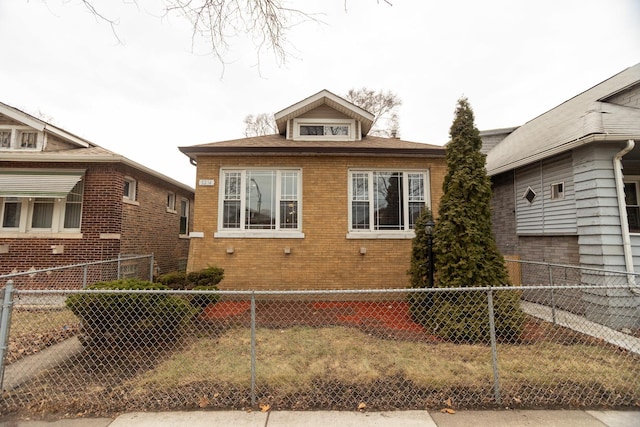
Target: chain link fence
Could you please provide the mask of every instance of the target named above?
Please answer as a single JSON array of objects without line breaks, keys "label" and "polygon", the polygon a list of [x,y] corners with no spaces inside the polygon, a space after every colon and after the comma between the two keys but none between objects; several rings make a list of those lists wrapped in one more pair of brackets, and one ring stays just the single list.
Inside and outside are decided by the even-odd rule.
[{"label": "chain link fence", "polygon": [[[592,277],[593,271],[553,273],[553,284],[541,271],[550,266],[519,263],[521,282],[512,287],[446,289],[339,291],[105,291],[74,289],[43,290],[5,287],[0,334],[6,334],[1,412],[34,417],[58,414],[106,416],[136,410],[237,409],[286,409],[385,410],[398,409],[579,407],[583,408],[638,407],[640,403],[640,325],[637,295],[629,287],[626,274],[605,273],[614,283],[585,283],[581,276]],[[627,295],[627,311],[619,310],[618,301]],[[40,303],[27,305],[15,303],[26,298]],[[556,281],[566,275],[566,284]]]},{"label": "chain link fence", "polygon": [[154,255],[120,255],[117,259],[97,261],[84,263],[39,269],[33,268],[27,271],[0,274],[0,283],[4,284],[8,280],[12,280],[16,289],[45,289],[49,290],[56,289],[82,289],[97,282],[131,278],[135,279],[152,281],[154,274]]}]

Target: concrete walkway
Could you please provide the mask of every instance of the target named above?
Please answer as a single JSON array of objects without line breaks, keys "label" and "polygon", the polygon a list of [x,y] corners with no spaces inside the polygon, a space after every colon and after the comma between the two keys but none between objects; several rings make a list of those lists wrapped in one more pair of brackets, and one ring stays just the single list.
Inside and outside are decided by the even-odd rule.
[{"label": "concrete walkway", "polygon": [[235,411],[209,411],[148,413],[138,412],[123,414],[114,419],[74,419],[51,421],[0,420],[0,427],[172,427],[191,427],[220,426],[243,427],[419,427],[573,427],[640,427],[640,411],[590,411],[568,410],[497,410],[495,411],[460,411],[453,414],[425,411],[366,412],[310,411],[275,411],[266,413]]},{"label": "concrete walkway", "polygon": [[4,379],[2,383],[2,390],[11,390],[32,378],[44,370],[57,366],[83,350],[83,346],[79,341],[77,337],[72,337],[47,348],[42,351],[19,360],[9,365],[5,368]]},{"label": "concrete walkway", "polygon": [[[577,315],[563,310],[555,309],[555,323],[560,326],[566,327],[578,332],[597,338],[601,339],[609,343],[634,353],[640,355],[640,339],[588,320],[583,316]],[[554,321],[554,313],[551,307],[531,302],[522,301],[521,306],[524,312],[530,315],[551,323]]]}]

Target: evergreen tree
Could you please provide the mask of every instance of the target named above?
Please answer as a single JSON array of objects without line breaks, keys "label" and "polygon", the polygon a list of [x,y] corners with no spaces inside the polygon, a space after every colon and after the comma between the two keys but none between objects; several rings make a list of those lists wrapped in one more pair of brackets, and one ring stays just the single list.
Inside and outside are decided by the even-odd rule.
[{"label": "evergreen tree", "polygon": [[[447,172],[443,185],[444,193],[439,205],[439,217],[435,228],[433,245],[437,283],[436,287],[460,288],[471,287],[509,286],[510,282],[503,257],[498,251],[491,225],[491,183],[485,168],[485,155],[480,152],[482,142],[474,121],[474,114],[466,98],[461,98],[458,102],[453,123],[450,129],[450,141],[447,147]],[[489,327],[486,293],[458,291],[434,294],[432,304],[427,315],[425,325],[442,337],[456,341],[489,342]],[[494,305],[497,336],[503,339],[517,339],[521,333],[524,317],[519,305],[519,294],[512,290],[503,292],[494,292]]]}]

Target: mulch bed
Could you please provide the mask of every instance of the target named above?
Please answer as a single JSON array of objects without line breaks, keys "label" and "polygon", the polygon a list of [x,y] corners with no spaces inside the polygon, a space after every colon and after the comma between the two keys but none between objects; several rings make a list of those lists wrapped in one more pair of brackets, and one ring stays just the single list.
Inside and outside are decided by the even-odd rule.
[{"label": "mulch bed", "polygon": [[[355,327],[373,336],[390,339],[416,340],[437,342],[441,340],[437,337],[427,333],[422,326],[415,323],[411,318],[409,304],[403,301],[292,301],[288,302],[274,301],[261,301],[256,303],[256,327],[261,328],[284,329],[296,326],[319,327],[336,326]],[[249,327],[251,306],[249,301],[221,301],[216,304],[208,306],[201,315],[201,319],[209,322]]]}]

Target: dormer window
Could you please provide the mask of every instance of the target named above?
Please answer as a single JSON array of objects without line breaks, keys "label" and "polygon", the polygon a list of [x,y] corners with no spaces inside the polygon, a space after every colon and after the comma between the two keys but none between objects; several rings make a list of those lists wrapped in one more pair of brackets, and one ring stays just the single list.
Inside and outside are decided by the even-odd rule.
[{"label": "dormer window", "polygon": [[42,147],[43,135],[42,133],[28,127],[19,127],[16,126],[12,127],[0,127],[0,149],[13,150],[37,150]]},{"label": "dormer window", "polygon": [[355,131],[356,125],[355,120],[347,119],[323,119],[297,118],[293,120],[293,140],[335,140],[350,141],[355,140]]}]

